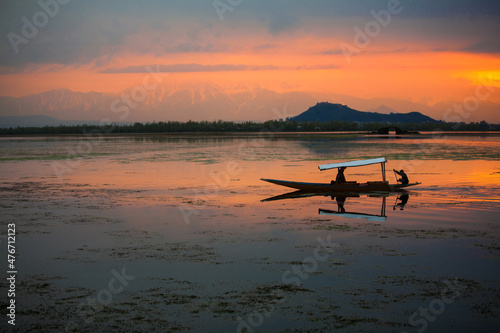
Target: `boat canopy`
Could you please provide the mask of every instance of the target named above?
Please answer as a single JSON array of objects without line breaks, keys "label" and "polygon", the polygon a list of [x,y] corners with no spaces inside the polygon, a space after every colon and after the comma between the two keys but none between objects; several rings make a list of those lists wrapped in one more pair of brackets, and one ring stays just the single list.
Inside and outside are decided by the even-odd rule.
[{"label": "boat canopy", "polygon": [[362,166],[387,162],[387,160],[383,157],[379,158],[369,159],[363,160],[359,160],[346,162],[329,164],[322,165],[318,166],[319,170],[321,170],[321,171],[335,168],[346,167],[353,167]]}]

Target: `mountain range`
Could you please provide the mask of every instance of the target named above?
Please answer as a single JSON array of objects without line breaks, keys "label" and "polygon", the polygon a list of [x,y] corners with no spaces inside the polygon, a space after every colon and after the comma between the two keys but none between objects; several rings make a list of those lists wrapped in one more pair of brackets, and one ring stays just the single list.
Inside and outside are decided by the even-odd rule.
[{"label": "mountain range", "polygon": [[[291,118],[300,114],[319,101],[326,101],[348,105],[355,111],[362,110],[373,113],[388,114],[401,112],[418,111],[438,119],[442,117],[449,104],[442,103],[431,107],[425,104],[402,99],[363,99],[352,96],[319,92],[299,91],[280,92],[256,86],[244,86],[223,87],[213,83],[202,83],[174,84],[165,83],[144,94],[138,94],[139,90],[135,87],[116,93],[86,92],[77,92],[66,89],[60,89],[18,97],[0,96],[0,127],[6,127],[7,123],[20,126],[31,126],[26,123],[27,119],[15,118],[21,116],[45,116],[55,118],[55,123],[94,123],[103,120],[122,123],[133,122],[206,120],[249,121],[265,121],[271,119],[280,119]],[[30,121],[35,126],[53,125],[54,120],[48,120],[45,124],[42,118],[37,119],[32,117]]]},{"label": "mountain range", "polygon": [[77,92],[65,89],[52,90],[46,92],[19,97],[0,96],[0,116],[11,116],[42,115],[51,117],[61,120],[96,121],[107,119],[116,122],[178,121],[199,120],[257,121],[284,118],[298,114],[317,101],[326,98],[326,95],[303,92],[289,92],[281,93],[258,87],[235,89],[225,89],[214,84],[195,84],[182,86],[162,85],[156,89],[148,92],[147,96],[133,96],[133,90],[123,91],[119,93]]}]

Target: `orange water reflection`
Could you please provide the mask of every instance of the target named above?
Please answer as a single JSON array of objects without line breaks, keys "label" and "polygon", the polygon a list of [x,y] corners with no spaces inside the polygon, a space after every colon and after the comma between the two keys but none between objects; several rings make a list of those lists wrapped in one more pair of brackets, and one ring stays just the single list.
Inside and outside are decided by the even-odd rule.
[{"label": "orange water reflection", "polygon": [[[10,151],[7,145],[0,147],[5,150],[2,156],[10,157],[15,152],[22,153],[19,160],[6,160],[0,163],[4,172],[0,177],[1,181],[22,180],[39,180],[64,184],[85,184],[94,188],[117,188],[148,191],[148,195],[140,196],[140,204],[158,204],[162,198],[171,205],[201,201],[213,206],[242,206],[255,207],[262,199],[287,192],[286,188],[262,182],[259,178],[268,178],[312,182],[328,182],[335,178],[335,170],[319,171],[317,166],[321,164],[378,156],[390,152],[391,146],[401,151],[417,139],[386,140],[363,138],[355,140],[351,137],[344,139],[275,138],[271,136],[256,137],[205,137],[186,138],[173,136],[161,137],[135,137],[111,138],[95,144],[95,149],[81,159],[52,159],[65,153],[68,144],[79,145],[78,139],[57,141],[53,139],[45,140],[34,138],[32,143],[18,140]],[[392,169],[404,169],[412,182],[423,183],[409,189],[413,193],[427,196],[426,201],[437,203],[454,200],[458,202],[490,202],[495,204],[499,203],[500,167],[497,160],[485,159],[459,160],[420,158],[416,154],[412,160],[388,159],[386,177],[392,184],[397,181]],[[500,141],[497,137],[470,136],[466,137],[448,137],[435,144],[433,154],[438,156],[440,151],[460,156],[461,147],[485,146],[492,154],[497,154]],[[348,168],[345,173],[346,179],[361,182],[382,179],[379,164],[364,167]],[[58,176],[54,168],[54,163],[70,166],[68,171]],[[48,160],[38,159],[46,155]],[[341,158],[339,153],[350,158]],[[429,141],[424,137],[421,142]]]}]

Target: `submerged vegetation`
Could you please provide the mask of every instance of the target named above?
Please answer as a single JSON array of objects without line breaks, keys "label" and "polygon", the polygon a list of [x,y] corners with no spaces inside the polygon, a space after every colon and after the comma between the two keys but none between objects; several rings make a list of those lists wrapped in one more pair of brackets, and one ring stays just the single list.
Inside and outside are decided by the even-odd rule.
[{"label": "submerged vegetation", "polygon": [[395,126],[406,131],[500,131],[500,124],[493,125],[486,122],[456,123],[441,122],[413,123],[385,123],[373,122],[365,123],[340,121],[318,122],[300,122],[288,120],[284,121],[273,120],[264,122],[234,122],[218,120],[219,121],[196,121],[181,122],[175,121],[121,124],[91,125],[69,125],[37,127],[14,127],[0,129],[0,135],[18,135],[35,134],[39,135],[50,134],[84,134],[92,132],[111,133],[164,133],[187,132],[259,132],[263,131],[284,132],[309,132],[332,131],[375,131],[388,125]]}]

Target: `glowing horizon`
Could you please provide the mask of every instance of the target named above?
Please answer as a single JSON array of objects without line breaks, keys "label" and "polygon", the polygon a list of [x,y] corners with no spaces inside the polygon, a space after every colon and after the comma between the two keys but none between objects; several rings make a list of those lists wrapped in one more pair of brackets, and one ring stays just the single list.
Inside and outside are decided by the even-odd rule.
[{"label": "glowing horizon", "polygon": [[[0,45],[0,95],[17,97],[58,89],[68,89],[81,92],[117,93],[138,84],[147,73],[146,66],[159,66],[165,81],[172,85],[205,82],[213,82],[230,89],[243,85],[258,86],[279,92],[302,91],[344,95],[364,99],[412,101],[430,107],[443,105],[443,111],[455,104],[477,102],[478,106],[471,117],[463,121],[485,120],[500,124],[500,93],[500,52],[494,31],[498,31],[498,12],[477,6],[471,0],[461,11],[455,8],[450,12],[453,1],[443,1],[442,8],[396,0],[368,2],[358,6],[337,2],[311,2],[306,5],[299,3],[285,7],[280,2],[240,1],[237,5],[215,6],[215,2],[198,1],[149,3],[149,7],[110,1],[105,4],[84,4],[59,0],[46,0],[53,6],[46,10],[38,4],[27,6],[9,4],[3,14],[5,21],[0,28],[4,38]],[[39,21],[38,33],[28,39],[23,32],[29,32],[28,20],[32,25],[42,18],[41,12],[46,13],[47,23]],[[81,10],[89,14],[86,21],[78,17]]]}]

